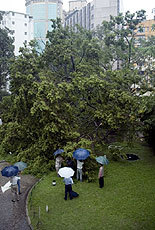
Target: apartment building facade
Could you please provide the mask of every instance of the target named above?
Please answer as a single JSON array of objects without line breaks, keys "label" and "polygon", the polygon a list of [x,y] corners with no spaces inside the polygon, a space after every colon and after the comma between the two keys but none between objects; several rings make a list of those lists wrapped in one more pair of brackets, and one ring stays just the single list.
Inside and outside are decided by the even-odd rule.
[{"label": "apartment building facade", "polygon": [[142,23],[141,22],[139,26],[141,26],[141,29],[138,29],[136,32],[136,39],[140,39],[139,38],[147,40],[149,38],[147,37],[155,36],[155,18],[153,19],[152,19],[144,21]]},{"label": "apartment building facade", "polygon": [[16,56],[19,55],[19,49],[24,46],[24,43],[29,43],[33,38],[33,18],[27,14],[10,11],[6,11],[3,15],[3,19],[0,25],[1,28],[5,28],[6,27],[10,30],[12,31],[12,35],[9,36],[12,36],[14,38],[14,42],[15,50],[14,52]]},{"label": "apartment building facade", "polygon": [[70,1],[69,2],[69,12],[73,12],[75,10],[81,9],[83,7],[87,5],[87,0],[72,0]]},{"label": "apartment building facade", "polygon": [[83,27],[88,30],[93,30],[105,20],[105,21],[109,21],[110,19],[110,15],[115,16],[117,16],[120,12],[120,0],[93,0],[92,2],[88,3],[83,7],[81,9],[77,9],[72,12],[69,12],[65,19],[65,26],[73,27],[74,28],[76,24],[77,24]]}]

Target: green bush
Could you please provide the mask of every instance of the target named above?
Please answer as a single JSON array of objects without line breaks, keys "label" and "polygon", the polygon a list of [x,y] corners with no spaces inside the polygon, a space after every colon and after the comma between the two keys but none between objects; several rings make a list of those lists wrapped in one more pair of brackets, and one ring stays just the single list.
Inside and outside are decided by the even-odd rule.
[{"label": "green bush", "polygon": [[121,159],[127,159],[126,153],[125,152],[125,148],[119,145],[111,144],[113,145],[109,145],[108,148],[108,156],[109,156],[111,160],[117,161]]}]

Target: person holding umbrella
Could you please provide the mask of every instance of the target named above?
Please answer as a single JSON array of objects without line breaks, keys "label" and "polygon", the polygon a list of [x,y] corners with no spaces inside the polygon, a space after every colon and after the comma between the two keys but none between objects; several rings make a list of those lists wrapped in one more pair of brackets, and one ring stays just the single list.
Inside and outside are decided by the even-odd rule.
[{"label": "person holding umbrella", "polygon": [[59,176],[58,172],[61,167],[62,163],[64,160],[61,155],[64,151],[63,149],[59,149],[55,151],[53,155],[56,156],[55,163],[55,167],[57,175]]},{"label": "person holding umbrella", "polygon": [[12,195],[13,197],[12,202],[15,202],[15,198],[18,202],[19,201],[18,192],[17,193],[18,189],[17,182],[19,180],[19,176],[18,178],[17,175],[19,171],[18,167],[13,165],[9,166],[6,166],[1,172],[2,176],[9,177],[11,177],[10,184],[11,182],[11,189]]},{"label": "person holding umbrella", "polygon": [[73,152],[73,159],[74,157],[77,161],[77,180],[81,179],[80,180],[82,183],[82,171],[84,162],[82,161],[88,158],[90,154],[88,150],[81,148],[78,149]]},{"label": "person holding umbrella", "polygon": [[97,156],[96,160],[100,165],[98,176],[99,182],[99,187],[102,188],[104,187],[104,164],[106,164],[106,166],[109,162],[106,157],[106,155],[98,157]]},{"label": "person holding umbrella", "polygon": [[63,161],[64,161],[60,154],[58,155],[57,156],[55,162],[55,166],[57,175],[58,175],[59,177],[58,172],[61,167]]},{"label": "person holding umbrella", "polygon": [[82,171],[84,162],[81,160],[77,160],[77,180],[81,180],[79,181],[82,182]]},{"label": "person holding umbrella", "polygon": [[[1,172],[1,175],[6,177],[10,177],[11,178],[10,183],[11,190],[13,198],[12,201],[15,202],[15,197],[17,192],[17,182],[18,178],[15,179],[14,177],[18,174],[19,170],[17,166],[11,165],[9,166],[7,166],[4,168],[3,169]],[[15,189],[12,189],[14,184],[16,184],[15,188],[14,186]],[[17,198],[16,196],[17,200],[19,200],[18,197]]]},{"label": "person holding umbrella", "polygon": [[26,167],[27,169],[27,164],[21,161],[19,162],[17,162],[13,165],[16,166],[17,166],[19,171],[18,174],[18,178],[19,178],[17,182],[18,188],[18,195],[22,194],[21,193],[21,191],[20,187],[21,189],[20,182],[21,176],[20,178],[21,174],[21,170],[22,172]]},{"label": "person holding umbrella", "polygon": [[70,176],[69,178],[64,178],[63,182],[65,183],[65,195],[64,199],[67,200],[67,194],[69,193],[70,200],[72,200],[72,188],[73,180]]},{"label": "person holding umbrella", "polygon": [[74,170],[72,168],[68,167],[65,167],[61,168],[58,172],[58,174],[62,177],[64,177],[63,181],[65,184],[65,195],[64,199],[67,200],[67,194],[69,193],[70,200],[72,200],[73,196],[72,198],[72,187],[73,181],[71,177],[74,175]]},{"label": "person holding umbrella", "polygon": [[10,179],[11,183],[11,187],[12,197],[13,197],[12,202],[15,202],[16,200],[19,201],[18,187],[18,183],[17,185],[19,178],[20,177],[15,176],[11,177],[11,181]]}]

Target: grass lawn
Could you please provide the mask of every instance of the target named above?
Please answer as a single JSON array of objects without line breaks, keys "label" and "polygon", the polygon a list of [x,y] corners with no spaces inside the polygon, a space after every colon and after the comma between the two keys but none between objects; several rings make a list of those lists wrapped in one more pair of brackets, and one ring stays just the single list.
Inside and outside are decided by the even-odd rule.
[{"label": "grass lawn", "polygon": [[[98,186],[98,179],[95,183],[79,182],[74,181],[73,190],[79,193],[79,197],[72,200],[64,201],[64,185],[61,178],[57,177],[55,172],[45,176],[32,192],[29,197],[29,213],[34,229],[49,230],[127,230],[155,230],[155,158],[147,147],[137,145],[131,152],[137,154],[142,159],[134,162],[112,162],[106,167],[105,186],[102,190]],[[52,187],[52,182],[55,178],[57,185]],[[49,212],[46,212],[46,204],[49,208]]]}]

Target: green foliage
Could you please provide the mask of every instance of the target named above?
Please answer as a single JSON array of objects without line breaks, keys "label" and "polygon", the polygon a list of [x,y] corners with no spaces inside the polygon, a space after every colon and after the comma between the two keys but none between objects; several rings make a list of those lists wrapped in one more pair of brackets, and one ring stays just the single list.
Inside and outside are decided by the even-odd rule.
[{"label": "green foliage", "polygon": [[91,155],[91,156],[85,160],[84,167],[84,178],[85,178],[87,182],[93,182],[95,181],[97,176],[96,177],[97,173],[96,173],[99,168],[99,165],[95,159],[96,156],[92,154]]},{"label": "green foliage", "polygon": [[152,95],[143,97],[142,104],[141,114],[141,119],[143,122],[143,128],[144,136],[147,141],[150,145],[155,150],[155,118],[155,96],[153,93]]},{"label": "green foliage", "polygon": [[110,156],[110,159],[117,161],[121,159],[127,159],[126,153],[124,152],[124,148],[121,146],[117,145],[116,146],[114,142],[113,144],[108,146],[109,151],[108,156],[109,158]]},{"label": "green foliage", "polygon": [[152,37],[148,37],[147,41],[143,40],[140,40],[139,42],[140,44],[137,50],[137,52],[135,56],[135,59],[136,67],[141,75],[141,86],[143,89],[143,94],[148,91],[154,91],[155,81],[155,36],[150,36]]},{"label": "green foliage", "polygon": [[53,30],[47,34],[48,41],[44,52],[43,57],[44,65],[50,70],[54,75],[54,81],[59,82],[64,81],[69,82],[72,80],[72,76],[75,72],[84,76],[84,72],[85,73],[89,74],[97,71],[99,67],[100,51],[101,51],[99,46],[97,40],[93,37],[91,32],[77,26],[75,31],[69,28],[63,28],[59,20],[55,21],[51,20],[53,21]]},{"label": "green foliage", "polygon": [[[102,53],[103,66],[107,71],[107,67],[112,69],[117,67],[118,69],[120,66],[131,68],[131,67],[134,63],[134,57],[136,50],[136,48],[134,44],[136,32],[134,31],[139,27],[139,23],[140,23],[146,19],[145,12],[144,10],[140,10],[135,13],[131,14],[128,10],[123,17],[122,13],[115,17],[111,17],[109,22],[105,21],[103,21],[102,25],[98,28],[96,34],[102,47],[105,52]],[[100,42],[101,39],[102,42]]]},{"label": "green foliage", "polygon": [[[9,29],[5,28],[4,29],[0,28],[0,102],[4,96],[7,95],[6,88],[9,76],[10,70],[10,63],[12,57],[13,59],[14,55],[14,50],[13,41],[14,41],[10,35],[11,35],[11,31]],[[3,17],[3,12],[0,12],[0,23]]]},{"label": "green foliage", "polygon": [[[92,33],[77,26],[76,31],[61,27],[59,20],[53,22],[53,30],[47,34],[48,40],[45,49],[43,53],[38,53],[36,47],[36,43],[32,42],[27,46],[21,49],[20,54],[11,65],[10,84],[10,88],[11,94],[4,98],[0,105],[2,116],[3,124],[0,128],[0,139],[2,147],[5,153],[12,152],[17,160],[21,160],[28,163],[28,171],[36,175],[40,175],[54,169],[54,159],[53,152],[60,148],[65,149],[64,158],[71,156],[74,150],[81,147],[88,149],[91,153],[91,159],[88,163],[85,175],[88,181],[92,181],[94,177],[97,166],[95,159],[96,155],[101,154],[107,144],[115,142],[118,136],[120,142],[128,139],[132,140],[142,123],[140,119],[143,115],[144,111],[142,108],[142,98],[133,91],[132,85],[138,84],[141,78],[138,71],[128,68],[123,68],[119,70],[112,70],[111,64],[106,64],[112,62],[111,56],[107,63],[104,59],[105,51],[102,47],[104,39],[104,46],[107,51],[110,46],[110,56],[113,48],[117,52],[116,47],[120,41],[120,51],[126,50],[127,43],[121,43],[125,36],[129,35],[136,25],[137,21],[133,22],[134,26],[132,26],[132,20],[142,20],[144,15],[137,13],[130,18],[129,12],[125,17],[111,18],[110,24],[105,22],[104,28],[106,35],[101,42]],[[119,31],[120,35],[119,40],[116,39],[117,31],[115,27],[116,24],[123,25],[125,30]],[[128,66],[128,59],[123,56],[124,66]],[[113,32],[111,39],[107,39],[109,29]],[[115,150],[113,155],[120,155],[121,153]],[[125,22],[131,27],[127,30]],[[105,64],[107,68],[102,68]]]}]

